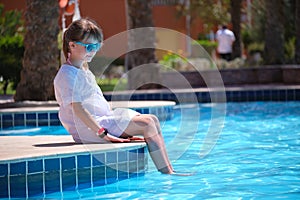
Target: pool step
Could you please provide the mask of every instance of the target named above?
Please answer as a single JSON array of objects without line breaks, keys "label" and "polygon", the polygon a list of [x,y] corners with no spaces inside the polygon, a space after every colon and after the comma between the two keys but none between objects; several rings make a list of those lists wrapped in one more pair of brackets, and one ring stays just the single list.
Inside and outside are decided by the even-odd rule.
[{"label": "pool step", "polygon": [[[148,157],[146,151],[146,145],[142,142],[138,143],[98,144],[75,144],[72,140],[71,136],[34,136],[30,137],[22,136],[2,136],[0,142],[0,148],[1,152],[0,159],[0,181],[1,185],[0,198],[5,198],[41,196],[48,193],[92,187],[108,184],[133,177],[144,175],[148,165]],[[10,148],[13,143],[14,148]]]}]

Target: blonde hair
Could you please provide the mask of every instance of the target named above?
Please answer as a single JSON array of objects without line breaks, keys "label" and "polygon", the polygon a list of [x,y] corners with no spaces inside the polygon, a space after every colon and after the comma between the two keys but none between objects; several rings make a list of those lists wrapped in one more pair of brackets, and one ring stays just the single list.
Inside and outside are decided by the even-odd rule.
[{"label": "blonde hair", "polygon": [[101,28],[100,28],[96,22],[90,19],[84,18],[72,22],[64,33],[63,38],[63,50],[65,58],[68,59],[68,53],[70,53],[69,41],[70,42],[72,41],[77,42],[81,42],[90,38],[94,38],[95,39],[99,42],[101,43],[103,40],[103,36]]}]

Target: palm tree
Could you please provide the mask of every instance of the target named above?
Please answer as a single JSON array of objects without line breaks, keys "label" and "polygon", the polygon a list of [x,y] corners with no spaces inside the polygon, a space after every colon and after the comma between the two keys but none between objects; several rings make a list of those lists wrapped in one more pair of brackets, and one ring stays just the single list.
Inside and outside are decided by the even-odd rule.
[{"label": "palm tree", "polygon": [[[150,63],[157,63],[157,61],[154,48],[144,48],[130,52],[126,56],[127,69],[129,70],[128,77],[128,83],[129,89],[145,89],[156,88],[160,87],[158,83],[160,83],[159,68]],[[154,47],[155,41],[155,31],[153,27],[153,23],[152,10],[151,0],[127,0],[128,28],[135,31],[129,32],[129,40],[128,44],[131,49],[136,49],[137,46],[141,46],[141,43],[146,44],[150,44],[150,46]],[[137,29],[143,27],[149,27],[144,31],[141,32]],[[151,64],[144,67],[139,67],[145,64]]]},{"label": "palm tree", "polygon": [[296,2],[295,0],[296,8],[295,16],[296,34],[296,38],[295,55],[295,60],[297,64],[300,64],[300,1],[298,0]]},{"label": "palm tree", "polygon": [[266,16],[265,37],[264,58],[265,65],[266,64],[283,64],[284,62],[284,35],[283,14],[283,1],[281,0],[273,1],[275,0],[266,0],[265,3],[266,7],[265,8]]},{"label": "palm tree", "polygon": [[241,25],[240,27],[241,19],[241,6],[242,0],[231,0],[230,5],[231,3],[231,20],[234,34],[236,39],[234,43],[233,44],[233,58],[241,57],[241,33],[240,35],[241,29]]},{"label": "palm tree", "polygon": [[21,79],[17,87],[16,93],[14,97],[15,101],[30,100],[37,100],[42,101],[54,99],[53,80],[59,66],[59,54],[57,38],[59,30],[58,24],[59,14],[59,8],[58,1],[48,0],[26,0],[25,24],[26,34],[25,32],[24,45],[25,49],[23,61],[23,67],[21,73]]}]

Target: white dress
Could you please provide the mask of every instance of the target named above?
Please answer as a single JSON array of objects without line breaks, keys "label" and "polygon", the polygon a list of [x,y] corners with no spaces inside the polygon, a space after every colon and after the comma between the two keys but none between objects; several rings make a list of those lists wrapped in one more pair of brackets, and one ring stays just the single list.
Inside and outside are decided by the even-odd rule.
[{"label": "white dress", "polygon": [[76,142],[83,143],[94,143],[104,142],[104,140],[100,138],[76,116],[73,112],[71,104],[73,102],[81,102],[83,107],[90,113],[99,124],[102,127],[106,128],[110,134],[119,137],[124,131],[133,117],[140,113],[130,109],[116,109],[112,111],[99,86],[97,85],[94,74],[89,70],[79,69],[73,66],[64,64],[61,67],[54,80],[55,97],[60,107],[59,110],[59,118],[62,124],[71,135]]}]

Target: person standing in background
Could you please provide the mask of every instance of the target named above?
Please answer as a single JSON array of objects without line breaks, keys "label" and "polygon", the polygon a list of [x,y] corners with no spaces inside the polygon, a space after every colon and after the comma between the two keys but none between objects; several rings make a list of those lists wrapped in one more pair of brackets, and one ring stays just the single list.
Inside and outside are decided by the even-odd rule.
[{"label": "person standing in background", "polygon": [[217,49],[219,56],[223,59],[227,61],[230,61],[232,58],[232,45],[235,40],[235,38],[234,33],[230,30],[229,30],[225,24],[224,26],[223,24],[222,29],[219,29],[216,34],[216,39],[218,43]]}]

